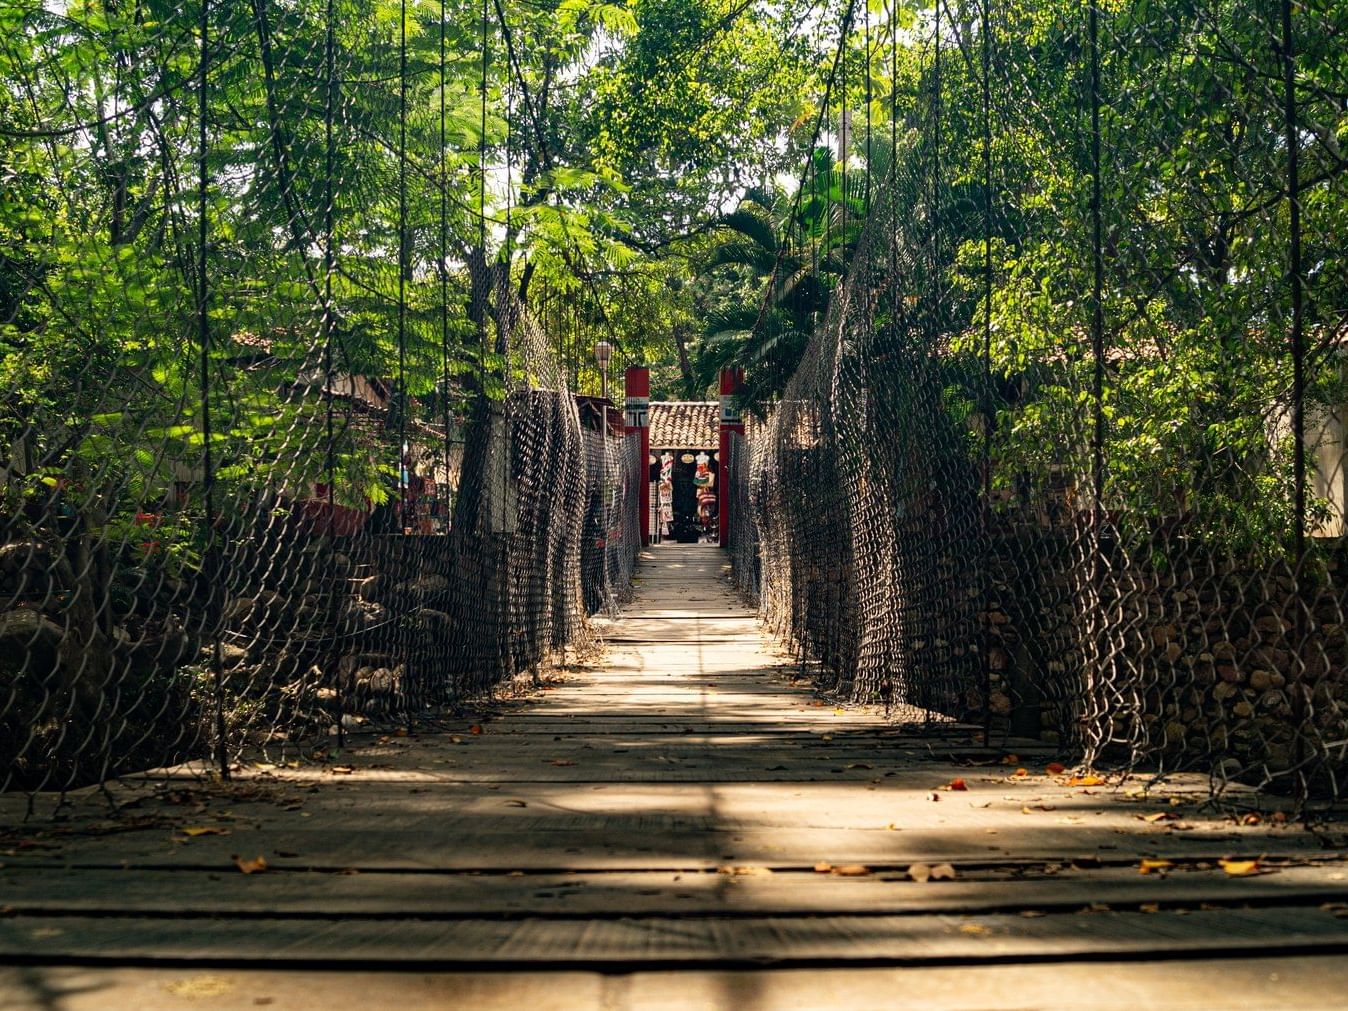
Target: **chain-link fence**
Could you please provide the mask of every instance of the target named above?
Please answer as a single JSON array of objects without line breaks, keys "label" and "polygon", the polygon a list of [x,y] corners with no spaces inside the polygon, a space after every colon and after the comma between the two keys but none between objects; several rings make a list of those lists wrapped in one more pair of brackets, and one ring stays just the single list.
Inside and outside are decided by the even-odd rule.
[{"label": "chain-link fence", "polygon": [[[509,170],[509,128],[489,111],[485,38],[461,38],[462,18],[422,3],[390,19],[348,0],[197,4],[158,19],[144,6],[11,4],[0,10],[0,788],[54,790],[200,758],[223,772],[242,757],[323,748],[370,721],[414,724],[588,640],[584,600],[614,601],[629,578],[636,550],[631,441],[583,427],[558,351],[523,303],[523,284],[509,269],[510,227],[488,215],[493,174]],[[602,563],[596,586],[583,585],[582,554],[597,509]],[[490,166],[486,146],[504,152],[505,166]]]},{"label": "chain-link fence", "polygon": [[[1205,0],[1192,4],[943,4],[910,22],[866,27],[872,41],[888,30],[897,47],[850,45],[830,112],[848,156],[808,176],[779,262],[817,274],[829,294],[802,364],[751,445],[749,486],[761,548],[763,617],[771,628],[818,659],[844,695],[912,705],[1055,742],[1092,764],[1210,769],[1215,775],[1320,796],[1340,793],[1348,735],[1345,618],[1345,388],[1341,352],[1348,297],[1342,250],[1348,203],[1341,142],[1348,119],[1348,12],[1339,4]],[[870,117],[892,97],[894,116]],[[741,554],[741,582],[757,582]]]}]

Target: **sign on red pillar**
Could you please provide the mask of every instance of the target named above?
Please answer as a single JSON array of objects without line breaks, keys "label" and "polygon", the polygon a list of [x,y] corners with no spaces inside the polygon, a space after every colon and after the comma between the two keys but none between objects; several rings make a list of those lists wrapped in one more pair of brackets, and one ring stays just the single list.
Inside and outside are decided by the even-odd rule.
[{"label": "sign on red pillar", "polygon": [[640,468],[638,505],[642,546],[650,544],[650,491],[649,468],[650,447],[649,424],[649,368],[642,366],[628,366],[625,375],[625,423],[629,431],[635,430],[639,435]]},{"label": "sign on red pillar", "polygon": [[738,368],[723,368],[720,373],[720,410],[718,472],[717,476],[719,541],[723,547],[729,547],[730,515],[730,488],[733,477],[731,470],[730,437],[732,432],[743,434],[745,428],[740,414],[734,400],[740,389],[743,379],[743,371]]}]

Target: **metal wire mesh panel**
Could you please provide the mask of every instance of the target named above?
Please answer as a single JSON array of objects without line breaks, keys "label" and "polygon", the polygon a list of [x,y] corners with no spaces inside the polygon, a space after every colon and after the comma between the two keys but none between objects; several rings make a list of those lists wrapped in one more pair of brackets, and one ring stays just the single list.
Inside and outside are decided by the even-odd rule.
[{"label": "metal wire mesh panel", "polygon": [[729,435],[729,475],[728,504],[730,513],[729,548],[731,559],[731,576],[736,587],[751,603],[756,603],[760,590],[760,543],[756,517],[751,500],[751,476],[753,465],[753,444],[748,441],[744,433],[732,431]]},{"label": "metal wire mesh panel", "polygon": [[[750,444],[763,616],[771,629],[818,659],[835,690],[1057,741],[1090,764],[1209,769],[1218,782],[1234,778],[1320,797],[1340,793],[1345,744],[1343,376],[1338,351],[1346,314],[1340,235],[1346,187],[1339,147],[1345,74],[1339,7],[1215,0],[1194,5],[959,5],[931,10],[895,31],[891,66],[854,68],[832,97],[843,150],[806,176],[798,208],[813,208],[825,192],[828,213],[797,213],[781,240],[829,291],[801,365]],[[889,84],[893,118],[857,127],[874,90]],[[752,560],[738,556],[741,584],[753,586]],[[779,269],[769,300],[788,283]]]},{"label": "metal wire mesh panel", "polygon": [[586,428],[586,509],[582,564],[584,600],[589,613],[604,611],[612,613],[630,596],[631,583],[641,539],[639,520],[640,440],[636,433],[616,434],[617,423],[608,415],[617,413],[604,407],[605,415],[595,418],[595,425],[604,424],[604,429]]},{"label": "metal wire mesh panel", "polygon": [[[0,269],[0,787],[50,791],[201,757],[224,773],[241,758],[323,748],[368,721],[414,724],[588,639],[581,585],[581,545],[587,506],[586,453],[578,413],[550,339],[520,300],[506,267],[486,253],[487,220],[460,195],[485,192],[483,162],[457,153],[446,137],[494,127],[475,118],[481,91],[441,6],[417,5],[391,21],[345,0],[204,4],[156,21],[144,11],[10,4],[0,18],[10,39],[0,103],[6,138]],[[621,440],[608,439],[606,487],[627,481]],[[616,550],[605,592],[614,597],[630,566]],[[625,500],[613,496],[604,528],[619,527]]]}]

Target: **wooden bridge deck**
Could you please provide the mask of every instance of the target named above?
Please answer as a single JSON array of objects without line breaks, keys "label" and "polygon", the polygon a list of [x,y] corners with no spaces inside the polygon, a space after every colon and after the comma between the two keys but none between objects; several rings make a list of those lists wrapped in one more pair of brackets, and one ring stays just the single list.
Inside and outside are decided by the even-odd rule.
[{"label": "wooden bridge deck", "polygon": [[[894,1007],[1011,1007],[1339,1007],[1348,949],[1348,866],[1339,837],[1207,805],[1202,781],[1090,786],[1047,772],[1048,754],[1021,746],[990,752],[963,727],[925,735],[817,698],[768,645],[722,578],[723,554],[713,547],[663,545],[644,555],[636,598],[620,620],[603,623],[606,655],[525,698],[498,703],[446,731],[406,736],[365,734],[323,764],[243,770],[232,786],[206,786],[186,775],[115,788],[116,819],[96,790],[76,795],[64,821],[18,824],[22,803],[1,806],[0,896],[0,1008],[440,1007],[449,997],[479,1007]],[[1221,859],[1257,860],[1257,874],[1228,874]],[[235,860],[265,859],[266,871],[244,875]],[[1142,860],[1171,862],[1142,874]]]}]

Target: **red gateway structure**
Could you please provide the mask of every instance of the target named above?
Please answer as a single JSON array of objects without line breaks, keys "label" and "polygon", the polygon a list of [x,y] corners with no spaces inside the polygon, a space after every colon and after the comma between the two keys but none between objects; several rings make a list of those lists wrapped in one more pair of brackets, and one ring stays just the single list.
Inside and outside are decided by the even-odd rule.
[{"label": "red gateway structure", "polygon": [[730,515],[730,503],[729,490],[732,478],[730,464],[730,437],[732,432],[744,433],[745,427],[741,416],[734,402],[735,395],[739,392],[743,377],[743,370],[734,367],[721,369],[720,376],[719,475],[718,488],[719,543],[723,547],[729,547]]},{"label": "red gateway structure", "polygon": [[[640,438],[640,457],[643,473],[648,466],[650,451],[649,412],[649,395],[650,385],[649,368],[642,366],[629,366],[625,373],[625,422],[628,430],[638,430]],[[643,546],[648,545],[651,539],[650,534],[651,507],[650,500],[650,480],[643,479],[639,483],[639,505],[641,542]]]}]

